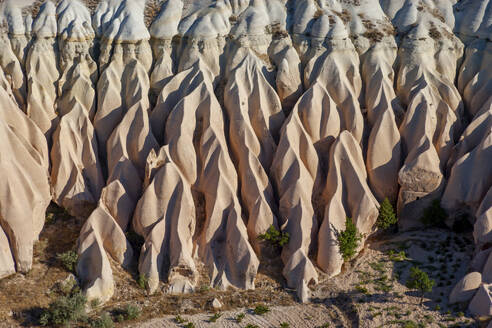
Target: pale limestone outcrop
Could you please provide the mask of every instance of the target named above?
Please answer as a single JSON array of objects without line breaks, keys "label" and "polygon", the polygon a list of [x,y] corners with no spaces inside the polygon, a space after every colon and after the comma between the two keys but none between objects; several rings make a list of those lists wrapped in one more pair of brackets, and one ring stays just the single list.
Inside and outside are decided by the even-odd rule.
[{"label": "pale limestone outcrop", "polygon": [[289,241],[282,251],[282,259],[284,263],[283,273],[287,280],[287,284],[292,288],[296,288],[298,297],[304,302],[309,298],[307,285],[317,281],[318,275],[308,255],[317,232],[318,222],[323,202],[321,198],[328,162],[328,154],[330,147],[340,130],[340,117],[335,103],[331,98],[325,86],[326,80],[322,74],[302,96],[292,110],[282,129],[281,135],[272,165],[271,171],[279,199],[279,217],[281,229],[291,234]]},{"label": "pale limestone outcrop", "polygon": [[473,235],[475,240],[475,244],[479,246],[492,242],[492,185],[489,190],[483,199],[480,206],[477,211],[475,215],[476,219],[474,226]]},{"label": "pale limestone outcrop", "polygon": [[384,43],[377,43],[362,55],[362,76],[365,86],[365,102],[367,109],[367,116],[371,130],[367,144],[366,164],[370,186],[376,198],[380,201],[387,197],[390,201],[395,202],[398,194],[398,173],[401,167],[402,156],[400,135],[396,121],[395,114],[400,114],[402,111],[393,88],[393,78],[394,74],[392,66],[396,58],[396,44],[389,39]]},{"label": "pale limestone outcrop", "polygon": [[360,61],[354,46],[351,41],[341,19],[336,16],[335,20],[335,24],[331,25],[326,36],[321,35],[311,39],[311,46],[309,52],[305,55],[304,82],[305,87],[308,88],[319,76],[323,76],[326,88],[331,97],[339,108],[341,129],[350,131],[358,142],[362,142],[364,123],[359,101],[362,87],[362,81],[359,71]]},{"label": "pale limestone outcrop", "polygon": [[451,170],[450,177],[441,201],[442,207],[450,211],[460,208],[470,208],[474,214],[480,205],[486,194],[492,185],[492,167],[489,162],[492,157],[492,129],[486,134],[482,141],[472,151],[466,154],[456,161]]},{"label": "pale limestone outcrop", "polygon": [[55,5],[50,1],[43,4],[38,15],[33,23],[32,31],[34,39],[33,43],[29,50],[26,61],[27,87],[28,91],[27,98],[27,114],[38,126],[45,135],[48,141],[48,145],[51,146],[51,136],[58,122],[58,118],[56,105],[57,91],[56,84],[60,76],[58,68],[58,46],[56,40],[57,32],[56,9]]},{"label": "pale limestone outcrop", "polygon": [[[126,267],[131,258],[133,252],[124,235],[132,216],[136,205],[141,193],[143,176],[147,157],[151,150],[156,148],[157,144],[150,130],[148,113],[149,103],[147,96],[149,88],[149,80],[144,66],[136,59],[132,59],[127,68],[132,69],[123,76],[127,90],[127,98],[120,102],[125,104],[123,116],[107,141],[107,169],[108,175],[107,184],[102,191],[98,206],[83,226],[78,245],[79,260],[78,273],[84,283],[89,298],[98,298],[105,301],[112,296],[111,292],[113,284],[110,266],[105,254],[106,249],[116,261]],[[97,268],[88,268],[81,264],[95,252],[102,262]],[[112,69],[110,64],[107,69]]]},{"label": "pale limestone outcrop", "polygon": [[271,225],[278,229],[276,204],[273,191],[268,174],[277,146],[280,128],[285,119],[280,100],[275,91],[268,82],[262,72],[263,65],[250,49],[244,48],[239,48],[231,61],[238,64],[230,70],[229,79],[224,91],[224,105],[227,113],[229,125],[229,138],[233,157],[235,161],[241,185],[242,204],[247,215],[247,226],[251,244],[259,252],[259,235],[265,233]]},{"label": "pale limestone outcrop", "polygon": [[[42,225],[41,210],[50,198],[46,180],[49,158],[45,141],[22,111],[40,127],[51,145],[51,186],[53,200],[75,215],[85,217],[97,205],[82,229],[78,244],[80,259],[77,270],[89,298],[107,301],[115,291],[111,265],[129,266],[134,254],[124,234],[130,226],[146,240],[139,258],[139,272],[148,278],[148,289],[153,293],[164,280],[170,293],[190,292],[195,288],[201,261],[207,266],[212,286],[253,288],[258,265],[258,235],[271,225],[291,235],[282,250],[283,274],[302,302],[309,300],[309,285],[318,280],[313,255],[321,269],[334,276],[342,266],[333,232],[344,228],[345,216],[351,216],[360,232],[370,235],[377,212],[377,200],[398,198],[401,228],[417,227],[422,209],[445,191],[441,206],[459,215],[465,206],[474,218],[477,253],[472,266],[489,284],[490,186],[489,172],[491,120],[489,18],[490,0],[437,1],[403,0],[324,1],[232,0],[197,2],[166,0],[148,30],[144,19],[145,1],[101,0],[92,16],[82,0],[63,0],[44,4],[34,20],[21,9],[28,1],[6,0],[0,4],[0,18],[8,24],[0,36],[0,102],[9,108],[0,113],[9,146],[0,150],[0,159],[33,160],[21,163],[19,172],[33,168],[21,182],[11,168],[3,170],[7,180],[35,192],[26,192],[27,210],[0,197],[0,215],[13,208],[7,217],[0,217],[0,277],[29,268],[30,248]],[[453,28],[468,48],[461,62],[463,44],[452,34]],[[21,240],[20,248],[12,246],[12,238]],[[21,150],[19,145],[30,145],[28,154]],[[318,254],[309,254],[316,243]],[[28,180],[34,174],[35,186]]]},{"label": "pale limestone outcrop", "polygon": [[161,10],[149,29],[152,39],[152,47],[155,60],[153,69],[150,77],[152,101],[155,103],[157,98],[165,84],[172,78],[174,71],[172,56],[173,49],[172,46],[172,38],[178,34],[178,25],[181,19],[183,8],[183,2],[180,0],[168,0],[162,5]]},{"label": "pale limestone outcrop", "polygon": [[90,22],[90,15],[88,10],[79,2],[75,0],[70,1],[66,0],[60,3],[57,8],[60,51],[60,67],[62,74],[58,83],[60,96],[57,100],[57,106],[59,110],[60,119],[53,136],[53,143],[51,151],[51,181],[54,201],[74,216],[87,217],[97,204],[102,190],[105,184],[98,155],[98,148],[96,135],[91,120],[95,116],[96,106],[96,95],[95,84],[97,80],[97,66],[90,54],[94,35]]},{"label": "pale limestone outcrop", "polygon": [[427,21],[423,17],[421,22],[410,30],[400,46],[398,60],[397,93],[407,109],[403,122],[400,127],[404,156],[404,164],[399,173],[399,180],[400,188],[398,202],[399,226],[405,230],[420,225],[419,219],[424,208],[428,207],[432,200],[440,197],[445,183],[444,176],[445,165],[450,156],[456,140],[462,129],[463,105],[459,94],[453,83],[457,62],[462,50],[461,43],[453,36],[448,39],[446,32],[450,33],[447,26],[441,24],[439,28],[442,34],[442,39],[437,42],[431,35],[428,27],[437,29],[438,19]]},{"label": "pale limestone outcrop", "polygon": [[[150,130],[149,115],[150,105],[148,95],[150,83],[148,78],[150,49],[147,41],[148,31],[143,32],[143,8],[141,4],[128,1],[118,2],[112,1],[101,2],[93,19],[93,24],[96,28],[96,34],[104,38],[102,45],[103,51],[100,57],[100,68],[105,67],[97,86],[99,102],[94,120],[95,129],[98,137],[100,158],[106,164],[107,182],[101,193],[98,205],[84,224],[78,242],[79,263],[76,269],[89,299],[97,298],[103,302],[107,301],[113,294],[114,288],[111,266],[106,251],[111,255],[112,259],[124,267],[128,266],[132,258],[133,251],[125,236],[125,232],[130,224],[136,204],[141,195],[147,155],[158,146]],[[88,265],[93,257],[98,259],[94,265]]]},{"label": "pale limestone outcrop", "polygon": [[362,249],[365,240],[371,233],[379,213],[378,204],[367,183],[367,175],[364,169],[364,162],[361,149],[356,139],[347,131],[342,131],[332,146],[329,155],[329,168],[324,195],[327,201],[323,221],[319,230],[317,262],[321,269],[331,276],[340,273],[343,261],[337,242],[337,233],[345,229],[346,218],[350,218],[355,225],[358,231],[363,237],[358,246],[358,250]]},{"label": "pale limestone outcrop", "polygon": [[168,275],[164,277],[169,284],[168,293],[183,293],[193,291],[198,279],[198,273],[193,258],[193,239],[196,223],[195,210],[190,181],[181,173],[179,168],[170,158],[168,146],[163,146],[157,154],[152,150],[147,160],[146,175],[144,184],[146,188],[136,206],[133,223],[134,230],[145,238],[145,242],[142,248],[139,263],[139,272],[148,278],[147,286],[150,293],[156,292],[161,276]]},{"label": "pale limestone outcrop", "polygon": [[[51,199],[48,175],[48,163],[49,159],[46,141],[42,133],[32,121],[22,112],[13,99],[12,90],[0,88],[1,109],[0,116],[0,131],[2,143],[2,150],[0,154],[0,174],[3,182],[0,191],[0,240],[2,269],[1,273],[2,277],[15,272],[28,272],[32,265],[33,245],[42,229],[45,217],[45,211]],[[0,80],[5,80],[4,72],[1,72]]]},{"label": "pale limestone outcrop", "polygon": [[466,302],[470,300],[474,295],[477,289],[479,288],[482,281],[482,275],[478,272],[471,272],[464,276],[455,286],[451,292],[449,299],[450,304]]},{"label": "pale limestone outcrop", "polygon": [[[32,15],[27,15],[23,18],[22,10],[26,7],[32,4],[32,0],[5,0],[1,5],[0,11],[7,22],[8,27],[8,31],[11,47],[21,66],[24,67],[26,57],[29,43],[31,37],[32,19]],[[24,89],[23,98],[25,104],[26,91],[25,86],[25,77],[24,80]],[[25,110],[25,106],[18,105]]]},{"label": "pale limestone outcrop", "polygon": [[[198,247],[197,253],[208,269],[212,285],[220,289],[225,289],[230,286],[249,289],[254,288],[254,281],[259,262],[248,240],[246,227],[243,222],[241,207],[236,195],[238,191],[238,180],[235,168],[229,156],[224,131],[224,125],[221,108],[213,92],[211,75],[200,61],[191,68],[176,75],[173,79],[180,80],[176,85],[182,84],[183,80],[194,81],[180,90],[181,98],[168,114],[163,142],[169,145],[169,154],[172,160],[179,168],[188,181],[192,182],[195,194],[195,206],[201,215],[197,220],[203,220],[201,231],[197,231],[196,240]],[[226,245],[237,245],[234,247],[226,247]],[[172,80],[169,84],[175,84]]]},{"label": "pale limestone outcrop", "polygon": [[481,285],[475,295],[470,302],[468,309],[472,315],[480,317],[487,317],[492,315],[492,284],[481,284]]}]

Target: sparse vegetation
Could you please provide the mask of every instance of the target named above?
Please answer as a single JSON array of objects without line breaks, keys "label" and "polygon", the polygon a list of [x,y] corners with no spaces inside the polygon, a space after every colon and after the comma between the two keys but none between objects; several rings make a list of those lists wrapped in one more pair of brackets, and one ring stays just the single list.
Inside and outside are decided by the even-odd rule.
[{"label": "sparse vegetation", "polygon": [[57,254],[57,258],[61,263],[65,269],[71,272],[74,272],[75,266],[78,260],[78,255],[76,251],[71,250],[66,252]]},{"label": "sparse vegetation", "polygon": [[184,327],[185,328],[195,328],[195,327],[194,323],[190,322],[189,322],[185,324]]},{"label": "sparse vegetation", "polygon": [[143,274],[139,274],[139,275],[137,279],[137,283],[140,288],[145,289],[146,289],[147,284],[148,282],[148,278]]},{"label": "sparse vegetation", "polygon": [[175,323],[181,324],[186,322],[187,321],[183,318],[178,314],[179,315],[176,315],[174,319],[177,322]]},{"label": "sparse vegetation", "polygon": [[85,321],[86,319],[85,309],[86,299],[84,295],[80,292],[72,295],[60,297],[50,304],[48,309],[44,310],[38,323],[43,326],[56,325],[66,325],[80,321]]},{"label": "sparse vegetation", "polygon": [[271,310],[270,309],[268,306],[264,305],[259,305],[255,307],[253,311],[256,315],[262,315],[267,313]]},{"label": "sparse vegetation", "polygon": [[280,328],[289,328],[290,326],[290,324],[286,322],[282,322],[280,325]]},{"label": "sparse vegetation", "polygon": [[140,316],[141,312],[140,308],[134,305],[130,304],[129,304],[122,308],[115,311],[117,315],[116,317],[118,322],[122,322],[128,320],[132,320],[136,319]]},{"label": "sparse vegetation", "polygon": [[406,284],[407,288],[414,289],[420,292],[421,296],[420,300],[420,304],[422,304],[424,296],[426,292],[431,292],[435,282],[429,278],[427,273],[421,270],[417,267],[412,267],[410,270],[410,275],[409,279]]},{"label": "sparse vegetation", "polygon": [[245,318],[245,314],[243,313],[241,313],[237,315],[235,319],[237,323],[241,323],[244,318]]},{"label": "sparse vegetation", "polygon": [[394,262],[401,262],[407,260],[409,259],[406,256],[406,255],[405,251],[401,251],[397,253],[391,250],[388,254],[389,255],[389,259]]},{"label": "sparse vegetation", "polygon": [[440,200],[436,199],[434,200],[433,200],[430,206],[424,210],[423,215],[421,218],[422,223],[427,226],[442,226],[444,223],[447,217],[447,215],[445,211],[440,205]]},{"label": "sparse vegetation", "polygon": [[94,319],[90,321],[90,326],[94,328],[112,328],[114,327],[114,323],[111,317],[108,313],[103,313],[100,318]]},{"label": "sparse vegetation", "polygon": [[96,298],[94,300],[93,298],[90,302],[90,305],[92,309],[93,309],[97,308],[100,304],[100,300]]},{"label": "sparse vegetation", "polygon": [[362,237],[362,235],[358,232],[356,227],[351,218],[346,217],[346,227],[344,231],[336,232],[338,245],[342,256],[344,261],[348,261],[356,254],[356,250]]},{"label": "sparse vegetation", "polygon": [[377,226],[381,229],[387,229],[397,223],[397,217],[395,213],[392,205],[388,199],[389,198],[385,198],[380,204],[379,215],[377,219]]},{"label": "sparse vegetation", "polygon": [[218,312],[216,314],[215,312],[213,316],[209,318],[209,322],[216,322],[222,315],[222,313]]},{"label": "sparse vegetation", "polygon": [[260,328],[256,325],[250,324],[248,324],[244,327],[247,328]]},{"label": "sparse vegetation", "polygon": [[285,232],[278,231],[273,225],[269,227],[269,229],[263,234],[259,234],[259,239],[267,241],[271,244],[275,246],[282,247],[288,243],[289,239],[289,233]]}]

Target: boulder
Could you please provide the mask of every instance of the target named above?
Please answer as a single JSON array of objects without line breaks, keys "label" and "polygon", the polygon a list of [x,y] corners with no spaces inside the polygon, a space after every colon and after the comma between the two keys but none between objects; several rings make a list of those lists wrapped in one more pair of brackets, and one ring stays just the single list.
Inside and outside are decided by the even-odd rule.
[{"label": "boulder", "polygon": [[477,290],[480,286],[482,282],[482,276],[480,272],[471,272],[464,276],[454,287],[449,297],[449,304],[468,302],[472,298]]}]

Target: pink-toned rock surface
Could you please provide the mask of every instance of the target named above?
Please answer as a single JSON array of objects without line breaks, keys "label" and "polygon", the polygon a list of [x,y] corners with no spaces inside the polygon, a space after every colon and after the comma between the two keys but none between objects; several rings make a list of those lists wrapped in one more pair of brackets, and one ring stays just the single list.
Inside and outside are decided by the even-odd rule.
[{"label": "pink-toned rock surface", "polygon": [[[206,268],[210,285],[220,289],[237,288],[252,289],[268,244],[259,238],[272,226],[289,237],[279,251],[287,286],[296,289],[299,300],[308,301],[322,271],[333,277],[339,273],[343,263],[335,235],[345,228],[345,218],[349,216],[366,240],[374,231],[380,201],[388,198],[398,209],[400,230],[420,228],[424,210],[437,199],[449,215],[449,226],[466,214],[474,227],[476,253],[473,265],[473,289],[464,280],[456,288],[453,299],[471,299],[470,312],[490,316],[489,256],[492,198],[492,112],[490,0],[434,1],[359,1],[269,0],[208,2],[171,0],[159,2],[160,10],[149,16],[145,1],[102,0],[94,7],[81,0],[44,1],[34,17],[26,10],[33,2],[8,0],[0,4],[2,27],[0,34],[0,165],[3,184],[0,188],[0,277],[30,270],[34,243],[43,227],[45,210],[51,200],[85,222],[79,235],[77,272],[88,299],[110,300],[115,290],[112,264],[128,268],[137,260],[139,273],[147,278],[148,291],[155,292],[162,280],[168,283],[167,293],[189,293],[197,287],[200,267]],[[140,254],[135,254],[127,237],[130,231],[145,239]]]}]

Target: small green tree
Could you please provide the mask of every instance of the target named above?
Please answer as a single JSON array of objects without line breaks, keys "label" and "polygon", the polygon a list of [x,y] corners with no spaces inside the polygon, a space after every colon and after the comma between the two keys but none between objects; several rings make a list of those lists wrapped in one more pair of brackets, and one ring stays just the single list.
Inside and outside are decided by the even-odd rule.
[{"label": "small green tree", "polygon": [[377,226],[381,229],[386,229],[393,225],[397,223],[397,218],[392,205],[388,199],[389,198],[386,198],[381,202],[380,207],[379,214],[377,220]]},{"label": "small green tree", "polygon": [[289,242],[289,233],[285,232],[278,231],[272,224],[267,231],[263,234],[260,234],[258,237],[259,239],[267,241],[271,243],[272,245],[282,247]]},{"label": "small green tree", "polygon": [[65,269],[71,272],[74,272],[78,259],[78,255],[76,251],[71,250],[66,252],[57,254],[57,258],[62,264]]},{"label": "small green tree", "polygon": [[435,282],[431,279],[429,279],[428,274],[417,267],[412,267],[410,272],[410,276],[406,284],[408,288],[417,290],[421,293],[420,304],[421,305],[423,301],[424,296],[426,292],[431,292]]},{"label": "small green tree", "polygon": [[336,232],[337,240],[341,255],[345,262],[349,260],[356,254],[356,250],[363,236],[358,232],[356,227],[351,218],[346,217],[346,227],[344,231]]}]

